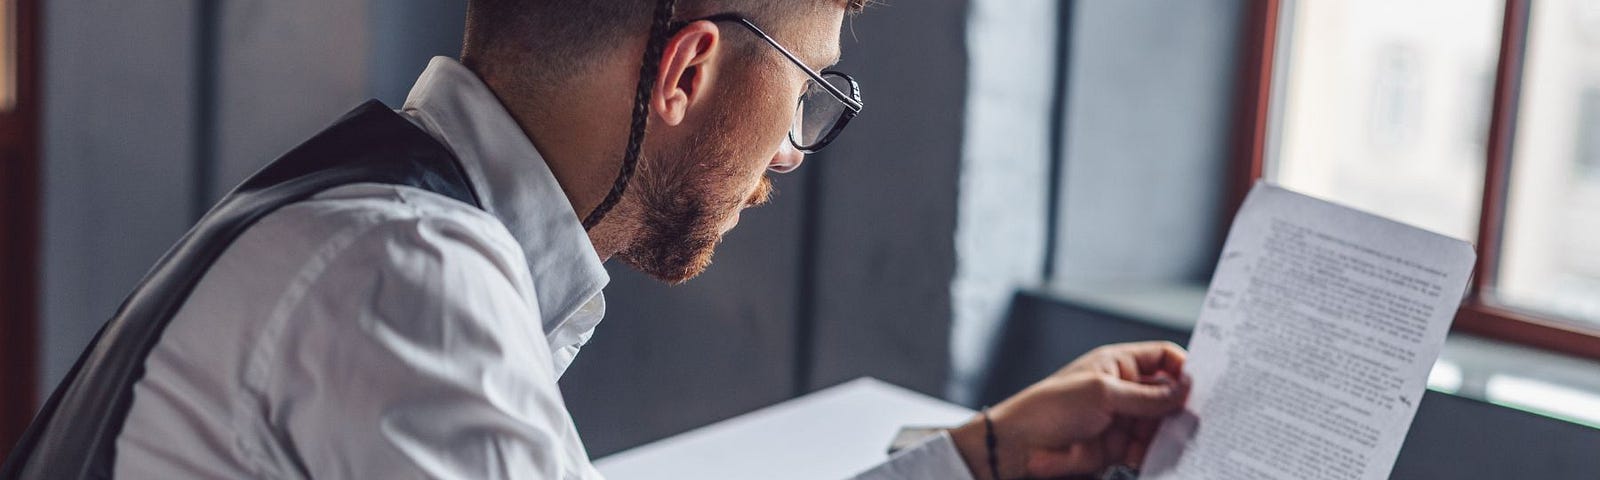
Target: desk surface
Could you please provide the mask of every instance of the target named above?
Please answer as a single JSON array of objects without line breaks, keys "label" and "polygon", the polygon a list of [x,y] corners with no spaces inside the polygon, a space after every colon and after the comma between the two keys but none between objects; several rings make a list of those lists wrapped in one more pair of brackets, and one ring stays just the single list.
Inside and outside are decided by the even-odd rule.
[{"label": "desk surface", "polygon": [[652,479],[761,478],[776,480],[795,479],[838,479],[859,473],[885,460],[888,443],[902,426],[932,426],[957,425],[975,413],[970,410],[871,378],[862,378],[600,459],[595,465],[609,480]]}]

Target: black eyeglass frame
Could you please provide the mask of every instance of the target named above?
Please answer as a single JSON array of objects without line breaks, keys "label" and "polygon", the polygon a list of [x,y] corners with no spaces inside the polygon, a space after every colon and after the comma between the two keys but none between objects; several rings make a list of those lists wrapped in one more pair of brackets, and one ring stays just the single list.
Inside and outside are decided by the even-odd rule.
[{"label": "black eyeglass frame", "polygon": [[[854,78],[845,73],[833,70],[825,70],[820,73],[808,66],[794,54],[761,29],[742,14],[729,12],[711,15],[678,23],[670,30],[674,32],[694,22],[702,21],[738,23],[772,46],[846,107],[840,114],[828,132],[811,145],[802,145],[795,135],[797,126],[791,126],[789,137],[791,144],[802,153],[810,154],[819,151],[833,141],[849,122],[862,111],[864,105],[861,99],[860,86]],[[850,90],[848,94],[829,82],[823,75],[837,75],[849,84]]]}]

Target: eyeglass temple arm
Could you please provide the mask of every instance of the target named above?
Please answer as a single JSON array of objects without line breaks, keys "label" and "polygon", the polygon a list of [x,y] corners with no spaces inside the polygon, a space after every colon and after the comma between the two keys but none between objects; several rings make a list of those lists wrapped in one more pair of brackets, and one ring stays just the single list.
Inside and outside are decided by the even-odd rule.
[{"label": "eyeglass temple arm", "polygon": [[684,22],[676,26],[675,30],[695,21],[706,21],[717,22],[728,21],[738,23],[751,31],[778,50],[783,55],[800,68],[817,83],[828,91],[855,113],[859,113],[863,107],[862,103],[834,86],[790,51],[741,14],[733,13],[726,13],[712,15],[694,20]]}]

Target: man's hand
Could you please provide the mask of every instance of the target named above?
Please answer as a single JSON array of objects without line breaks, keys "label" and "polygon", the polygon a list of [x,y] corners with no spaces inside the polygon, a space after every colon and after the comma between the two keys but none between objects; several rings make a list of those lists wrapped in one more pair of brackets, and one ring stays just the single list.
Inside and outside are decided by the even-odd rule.
[{"label": "man's hand", "polygon": [[[1183,408],[1190,386],[1182,371],[1185,355],[1182,348],[1169,342],[1147,342],[1110,345],[1097,348],[989,410],[997,441],[996,452],[1002,478],[1043,478],[1096,473],[1110,465],[1124,464],[1137,468],[1162,417]],[[950,431],[956,445],[973,476],[980,480],[991,480],[984,420],[980,417]]]}]

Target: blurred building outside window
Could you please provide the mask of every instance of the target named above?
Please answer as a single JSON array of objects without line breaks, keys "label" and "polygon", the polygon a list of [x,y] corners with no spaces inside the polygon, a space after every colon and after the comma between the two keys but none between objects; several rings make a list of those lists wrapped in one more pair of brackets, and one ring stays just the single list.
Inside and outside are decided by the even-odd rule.
[{"label": "blurred building outside window", "polygon": [[1485,151],[1503,5],[1501,0],[1310,0],[1295,3],[1289,25],[1292,40],[1279,47],[1288,64],[1282,93],[1281,142],[1269,157],[1267,175],[1284,186],[1465,240],[1476,239],[1483,182]]}]

